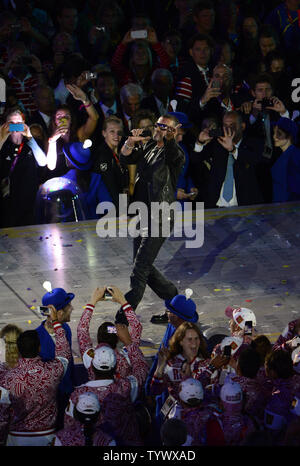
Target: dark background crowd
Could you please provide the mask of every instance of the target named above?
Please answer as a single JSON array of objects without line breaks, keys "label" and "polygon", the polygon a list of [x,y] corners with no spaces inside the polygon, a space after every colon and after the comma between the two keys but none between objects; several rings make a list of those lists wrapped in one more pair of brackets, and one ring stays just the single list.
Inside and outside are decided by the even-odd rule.
[{"label": "dark background crowd", "polygon": [[[182,125],[175,138],[185,151],[186,162],[177,184],[176,199],[180,202],[204,201],[206,208],[299,200],[300,195],[298,131],[299,109],[295,79],[299,77],[300,29],[297,0],[275,1],[202,0],[166,1],[64,1],[56,3],[45,1],[11,1],[2,0],[0,16],[0,75],[6,82],[6,103],[1,103],[0,160],[0,195],[1,227],[74,220],[57,212],[57,199],[52,195],[52,208],[45,206],[43,194],[50,189],[38,190],[43,184],[54,177],[64,177],[63,195],[81,193],[84,204],[76,218],[97,218],[95,207],[100,201],[109,200],[117,207],[119,193],[127,193],[130,199],[134,191],[135,166],[124,166],[119,149],[133,128],[145,128],[151,136],[158,117],[173,112]],[[76,144],[90,138],[92,145],[88,151],[81,151]],[[23,125],[23,131],[8,130],[11,123]]]}]

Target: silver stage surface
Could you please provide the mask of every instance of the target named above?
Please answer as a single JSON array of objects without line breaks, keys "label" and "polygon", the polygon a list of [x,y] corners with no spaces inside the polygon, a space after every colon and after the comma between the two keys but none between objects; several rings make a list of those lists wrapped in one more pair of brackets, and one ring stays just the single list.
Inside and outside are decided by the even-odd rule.
[{"label": "silver stage surface", "polygon": [[[155,262],[156,266],[177,285],[180,293],[191,287],[203,328],[229,327],[224,311],[227,306],[234,305],[251,308],[257,316],[257,331],[266,334],[273,343],[288,322],[300,316],[299,302],[300,256],[300,202],[292,203],[205,210],[204,245],[197,249],[186,249],[185,239],[172,236],[165,242]],[[63,287],[66,291],[75,293],[74,308],[70,324],[73,335],[73,349],[76,362],[80,362],[76,333],[76,329],[84,305],[89,302],[92,291],[97,286],[116,284],[125,294],[129,287],[129,278],[132,266],[132,238],[100,238],[96,233],[96,220],[70,223],[39,225],[0,230],[0,328],[9,323],[15,323],[24,330],[37,328],[42,319],[35,307],[41,304],[41,299],[45,291],[41,285],[48,279],[54,287]],[[154,325],[149,322],[152,315],[164,311],[164,303],[147,287],[143,300],[137,309],[137,313],[143,325],[142,348],[145,355],[151,359],[165,331],[165,325]],[[118,308],[117,303],[106,302],[98,303],[91,323],[91,333],[95,342],[98,325],[104,321],[113,319]]]}]

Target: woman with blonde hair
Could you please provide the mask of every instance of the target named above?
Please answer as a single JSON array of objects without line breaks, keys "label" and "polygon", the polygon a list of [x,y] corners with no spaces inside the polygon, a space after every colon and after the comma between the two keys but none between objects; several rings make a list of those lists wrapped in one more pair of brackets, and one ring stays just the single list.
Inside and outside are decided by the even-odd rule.
[{"label": "woman with blonde hair", "polygon": [[0,338],[4,340],[5,344],[5,353],[4,362],[8,369],[14,368],[18,364],[19,354],[17,346],[17,338],[24,331],[17,326],[13,324],[7,324],[0,332]]}]

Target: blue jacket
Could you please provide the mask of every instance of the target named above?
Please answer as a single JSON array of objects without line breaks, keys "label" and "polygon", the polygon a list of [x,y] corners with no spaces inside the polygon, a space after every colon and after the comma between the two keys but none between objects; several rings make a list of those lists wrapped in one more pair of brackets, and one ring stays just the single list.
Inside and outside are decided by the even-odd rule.
[{"label": "blue jacket", "polygon": [[[39,336],[41,348],[40,352],[40,356],[43,361],[47,361],[55,359],[55,344],[52,338],[45,328],[44,325],[45,321],[43,321],[40,326],[36,328]],[[68,368],[62,380],[59,385],[58,390],[64,393],[71,393],[74,388],[73,380],[74,366],[73,356],[70,362],[69,360]],[[72,336],[70,327],[67,323],[63,323],[62,326],[65,331],[67,339],[72,348]]]},{"label": "blue jacket", "polygon": [[[106,187],[100,174],[95,173],[91,171],[91,177],[90,184],[89,188],[87,192],[82,193],[82,197],[84,204],[84,212],[87,219],[95,219],[100,217],[96,214],[96,210],[98,203],[106,201],[113,202],[111,197]],[[66,178],[76,183],[77,183],[76,170],[71,168],[62,178]]]},{"label": "blue jacket", "polygon": [[194,182],[193,182],[191,177],[189,174],[189,163],[190,165],[189,159],[189,155],[186,146],[180,142],[179,146],[183,149],[185,157],[185,163],[180,173],[177,183],[176,190],[180,189],[178,188],[184,189],[185,193],[189,193],[192,187],[194,187]]},{"label": "blue jacket", "polygon": [[[150,391],[151,381],[155,372],[157,366],[158,360],[158,354],[156,354],[152,365],[147,377],[145,384],[145,393],[148,397],[150,395]],[[168,347],[170,338],[172,337],[176,330],[176,329],[172,324],[168,324],[161,344],[159,349],[163,346]],[[160,395],[156,396],[156,416],[158,417],[160,413],[160,411],[164,403],[168,396],[168,390],[167,390]]]},{"label": "blue jacket", "polygon": [[273,184],[273,202],[285,202],[300,199],[300,149],[293,145],[290,145],[287,150],[283,152],[271,168]]}]

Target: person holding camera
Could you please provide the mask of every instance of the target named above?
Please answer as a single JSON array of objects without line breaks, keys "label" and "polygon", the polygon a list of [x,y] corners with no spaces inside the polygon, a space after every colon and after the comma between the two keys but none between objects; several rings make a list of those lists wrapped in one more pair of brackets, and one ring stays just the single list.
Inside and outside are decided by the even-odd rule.
[{"label": "person holding camera", "polygon": [[223,119],[223,128],[222,133],[212,134],[208,127],[201,131],[196,142],[194,150],[191,154],[191,161],[193,169],[197,170],[197,165],[201,171],[204,160],[209,168],[209,174],[206,181],[206,189],[204,189],[204,196],[205,208],[227,207],[242,205],[258,204],[264,202],[259,188],[254,165],[263,162],[263,141],[257,139],[245,137],[246,124],[244,122],[240,113],[236,111],[229,111],[224,114]]},{"label": "person holding camera", "polygon": [[[217,118],[219,124],[221,124],[223,116],[226,111],[232,111],[240,107],[241,103],[247,98],[249,98],[248,92],[241,87],[237,92],[234,88],[233,81],[234,76],[231,68],[225,64],[219,63],[214,67],[211,79],[203,95],[199,101],[199,110],[198,117],[199,121],[203,121],[204,118]],[[195,113],[195,119],[197,116]]]},{"label": "person holding camera", "polygon": [[63,147],[70,143],[79,141],[82,142],[91,137],[97,125],[98,117],[98,113],[86,94],[80,87],[75,84],[67,84],[68,90],[75,100],[82,102],[81,107],[85,111],[87,119],[82,125],[79,125],[76,116],[68,105],[62,105],[57,108],[51,119],[50,125],[51,131],[51,135],[48,139],[47,158],[47,166],[48,170],[45,170],[44,177],[44,181],[51,178],[64,175],[68,172],[68,167],[66,162],[66,158],[64,154]]},{"label": "person holding camera", "polygon": [[42,301],[42,305],[49,308],[50,312],[46,313],[46,319],[36,328],[40,341],[40,355],[43,361],[48,361],[54,358],[58,343],[56,337],[51,315],[52,312],[55,312],[57,320],[62,327],[66,335],[68,352],[68,367],[66,372],[58,387],[57,396],[58,408],[57,427],[62,429],[64,411],[70,395],[74,388],[74,362],[72,352],[72,335],[69,323],[71,318],[71,314],[73,310],[72,301],[75,296],[73,293],[67,293],[63,288],[55,288],[43,295]]},{"label": "person holding camera", "polygon": [[76,406],[79,396],[87,392],[91,392],[96,395],[102,407],[101,416],[96,423],[96,428],[101,422],[108,427],[114,434],[115,438],[122,442],[123,445],[141,445],[137,419],[134,408],[133,403],[138,399],[141,388],[145,380],[146,374],[142,375],[140,370],[141,364],[144,360],[144,356],[136,343],[132,341],[127,325],[119,323],[115,325],[117,333],[116,334],[120,341],[125,345],[132,368],[132,373],[125,377],[121,377],[117,372],[117,360],[115,350],[106,343],[99,346],[94,350],[91,348],[83,357],[84,364],[87,369],[91,368],[94,373],[94,380],[90,380],[86,383],[76,387],[70,397],[68,407],[65,412],[64,423],[65,427],[70,427],[78,422],[74,416],[74,406]]},{"label": "person holding camera", "polygon": [[[135,179],[134,196],[133,200],[141,202],[146,206],[147,213],[140,213],[140,236],[134,237],[134,264],[130,279],[130,290],[124,295],[135,311],[143,296],[147,283],[161,299],[171,299],[178,293],[176,286],[152,265],[167,236],[162,227],[163,222],[167,221],[171,232],[174,222],[174,218],[162,218],[162,210],[155,219],[151,219],[151,212],[154,202],[163,202],[167,207],[175,201],[175,192],[179,176],[185,161],[184,153],[175,140],[178,129],[181,125],[176,117],[168,114],[159,118],[155,124],[154,136],[142,147],[135,145],[143,140],[143,129],[133,129],[121,149],[121,153],[126,163],[137,164],[137,170]],[[152,237],[152,226],[155,231]]]},{"label": "person holding camera", "polygon": [[[97,348],[104,344],[107,344],[114,349],[117,363],[116,370],[121,377],[128,377],[133,371],[126,348],[120,348],[117,346],[119,342],[116,325],[118,323],[127,323],[131,339],[139,348],[142,331],[142,325],[129,303],[126,300],[122,292],[115,286],[108,287],[97,287],[92,294],[90,301],[85,307],[77,327],[77,336],[81,357],[87,362],[90,358],[89,354],[93,348],[93,343],[89,332],[90,324],[96,304],[99,302],[110,300],[119,304],[121,307],[116,316],[115,323],[109,322],[103,322],[99,327],[97,333]],[[140,375],[142,381],[147,374],[149,369],[146,360],[141,358],[140,361]],[[88,369],[88,375],[90,380],[95,380],[95,375],[90,365]]]},{"label": "person holding camera", "polygon": [[25,122],[25,116],[18,107],[9,109],[6,115],[4,124],[0,126],[0,228],[34,224],[34,207],[36,195],[39,185],[39,167],[45,167],[47,162],[46,155],[38,145],[32,135],[29,127]]},{"label": "person holding camera", "polygon": [[[164,68],[168,69],[170,61],[168,55],[159,41],[155,31],[152,27],[149,26],[142,30],[129,30],[117,47],[111,61],[111,69],[118,78],[119,88],[130,82],[138,84],[142,87],[145,96],[150,95],[151,87],[151,73],[157,68]],[[125,55],[130,46],[129,59],[129,67],[123,63]],[[156,55],[156,62],[153,63],[152,50]]]},{"label": "person holding camera", "polygon": [[240,110],[245,116],[246,127],[247,133],[249,137],[260,138],[264,143],[264,150],[265,160],[269,159],[269,163],[260,164],[256,170],[259,186],[263,196],[264,203],[271,203],[273,199],[271,167],[277,158],[278,153],[273,142],[273,124],[281,117],[290,118],[289,111],[283,101],[273,95],[273,85],[272,78],[267,74],[263,74],[256,77],[251,90],[254,101],[245,102],[241,105]]}]

